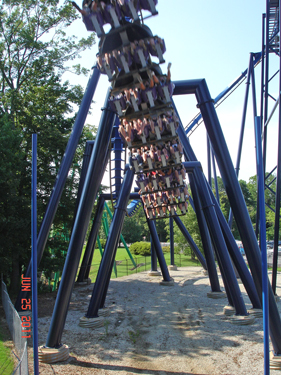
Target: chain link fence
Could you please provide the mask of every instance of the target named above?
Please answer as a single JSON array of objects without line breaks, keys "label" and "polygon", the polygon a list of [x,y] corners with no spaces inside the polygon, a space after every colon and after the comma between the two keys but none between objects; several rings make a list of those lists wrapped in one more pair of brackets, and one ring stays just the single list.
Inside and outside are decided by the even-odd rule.
[{"label": "chain link fence", "polygon": [[10,299],[5,283],[2,281],[1,287],[2,295],[2,303],[5,313],[6,319],[16,350],[16,354],[14,353],[18,361],[19,361],[12,375],[28,375],[28,363],[27,342],[26,338],[22,337],[22,328],[21,319],[18,313],[14,307]]},{"label": "chain link fence", "polygon": [[[136,268],[132,263],[131,259],[127,259],[119,260],[116,259],[111,278],[126,276],[136,273],[147,271],[151,270],[151,256],[139,256],[137,257],[133,256],[136,266]],[[191,260],[190,256],[187,256],[183,254],[174,254],[174,262],[177,267],[182,267],[190,265]],[[100,265],[100,263],[92,263],[89,277],[90,277],[92,282],[94,282]],[[198,260],[194,259],[192,262],[194,266],[199,266],[200,264]],[[167,257],[166,261],[168,266],[169,262],[169,258]],[[158,269],[160,269],[159,264],[158,265]]]}]

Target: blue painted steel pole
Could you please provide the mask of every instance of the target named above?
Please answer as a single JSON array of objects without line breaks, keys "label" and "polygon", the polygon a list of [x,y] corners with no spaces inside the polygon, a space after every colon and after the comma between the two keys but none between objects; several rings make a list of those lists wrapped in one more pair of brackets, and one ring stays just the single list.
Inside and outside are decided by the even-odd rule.
[{"label": "blue painted steel pole", "polygon": [[204,215],[203,214],[201,205],[197,190],[193,173],[189,173],[189,180],[193,198],[193,202],[191,196],[189,199],[191,205],[194,205],[195,211],[197,218],[199,229],[201,235],[201,239],[204,251],[210,283],[211,288],[212,292],[221,292],[221,290],[217,272],[216,267],[212,245],[210,236]]},{"label": "blue painted steel pole", "polygon": [[[255,78],[255,73],[253,68],[251,72],[252,88],[252,94],[253,108],[253,112],[254,122],[257,115],[257,108],[256,97]],[[259,205],[260,203],[258,198],[257,201],[256,220],[256,228],[255,228],[257,240],[259,237],[259,229],[260,227],[259,222],[260,216],[259,209]],[[257,186],[257,196],[259,196],[259,186]],[[257,164],[258,166],[257,155],[256,157],[256,168],[258,169]],[[265,180],[265,175],[264,177],[264,182]]]},{"label": "blue painted steel pole", "polygon": [[216,169],[216,166],[214,153],[211,147],[212,164],[213,166],[214,184],[215,183],[216,198],[219,205],[220,205],[220,200],[218,184]]},{"label": "blue painted steel pole", "polygon": [[195,180],[193,174],[195,166],[201,167],[201,164],[197,160],[195,155],[191,147],[188,139],[186,135],[177,109],[173,102],[174,109],[179,119],[180,125],[177,132],[182,143],[188,142],[189,148],[184,148],[184,152],[185,160],[188,161],[188,166],[186,163],[185,166],[186,170],[189,176],[190,185],[194,201],[194,205],[195,211],[197,217],[199,228],[200,233],[205,256],[211,288],[212,292],[219,292],[221,291],[217,273],[213,250],[210,235],[198,196],[198,192],[196,187]]},{"label": "blue painted steel pole", "polygon": [[151,249],[150,247],[151,254],[151,271],[157,271],[157,256],[155,250],[154,244],[151,236],[150,237]]},{"label": "blue painted steel pole", "polygon": [[39,373],[38,345],[38,312],[37,289],[37,134],[32,134],[32,215],[31,220],[32,224],[31,228],[32,252],[32,315],[33,345],[34,367],[34,375],[38,375]]},{"label": "blue painted steel pole", "polygon": [[120,136],[118,131],[120,122],[118,117],[116,117],[116,120],[113,129],[113,140],[114,162],[114,170],[115,174],[114,178],[115,190],[116,197],[113,197],[114,200],[118,197],[120,189],[121,189],[122,181],[123,179],[121,175],[121,172],[123,172],[122,165],[122,160],[123,144]]},{"label": "blue painted steel pole", "polygon": [[109,284],[117,249],[124,220],[126,212],[126,206],[128,202],[133,181],[134,173],[132,170],[128,169],[124,178],[120,193],[109,230],[108,236],[105,247],[104,252],[98,272],[91,298],[86,316],[88,318],[98,317],[98,312],[99,308],[103,307]]},{"label": "blue painted steel pole", "polygon": [[174,237],[173,220],[171,216],[169,219],[170,238],[170,264],[173,265],[174,265]]},{"label": "blue painted steel pole", "polygon": [[[232,162],[219,122],[205,79],[197,80],[174,82],[175,86],[174,95],[185,94],[195,94],[200,105],[201,113],[215,153],[217,162],[232,209],[244,247],[251,271],[260,300],[262,301],[262,279],[261,254],[245,202]],[[269,290],[269,318],[271,341],[276,354],[281,354],[281,321],[279,313],[272,290]]]},{"label": "blue painted steel pole", "polygon": [[[67,177],[83,128],[99,79],[100,75],[100,71],[95,67],[93,73],[90,78],[83,98],[73,127],[73,130],[68,142],[55,183],[43,220],[41,224],[37,240],[37,259],[39,265],[40,263],[48,237],[49,233],[60,199]],[[26,297],[28,293],[20,291],[15,304],[16,311],[21,311],[21,299]],[[31,273],[31,261],[24,276],[30,277]]]},{"label": "blue painted steel pole", "polygon": [[260,244],[262,256],[262,285],[263,293],[262,291],[263,309],[263,318],[264,340],[264,374],[267,375],[269,374],[269,311],[268,290],[269,288],[268,283],[267,262],[266,239],[266,222],[265,209],[264,186],[264,175],[263,166],[261,136],[261,124],[260,117],[256,116],[255,119],[255,126],[256,148],[257,160],[258,176],[259,193],[258,197],[260,204]]},{"label": "blue painted steel pole", "polygon": [[189,233],[185,227],[183,223],[178,216],[174,216],[173,218],[175,222],[184,236],[188,242],[193,252],[194,252],[202,266],[206,271],[207,269],[207,265],[205,259],[200,251]]},{"label": "blue painted steel pole", "polygon": [[230,228],[216,200],[210,187],[208,185],[209,192],[211,197],[214,204],[215,209],[223,234],[229,253],[236,268],[245,288],[254,308],[261,309],[261,304],[257,293],[256,288],[251,275],[247,266],[240,252],[236,242],[234,238]]},{"label": "blue painted steel pole", "polygon": [[212,182],[211,159],[211,148],[210,141],[208,135],[206,136],[207,140],[207,166],[208,178],[208,182],[211,187],[212,187]]},{"label": "blue painted steel pole", "polygon": [[[219,224],[218,219],[214,211],[214,208],[206,184],[199,162],[196,163],[200,166],[195,167],[194,174],[196,181],[197,187],[207,223],[214,247],[221,264],[220,268],[222,273],[225,272],[227,276],[224,279],[225,286],[232,295],[227,298],[232,300],[237,314],[242,315],[246,315],[247,313],[246,309],[238,284],[228,252]],[[185,134],[181,126],[180,125],[177,131],[183,147],[185,157],[188,159],[189,155],[193,155],[192,159],[196,159],[196,158]],[[186,93],[190,93],[190,89],[194,88],[194,81],[191,81],[190,86],[186,86]],[[185,84],[183,83],[179,85],[180,89],[179,92],[184,93]],[[197,81],[199,86],[204,80]],[[177,85],[176,84],[175,91],[176,92]]]},{"label": "blue painted steel pole", "polygon": [[109,110],[108,100],[109,92],[108,93],[98,131],[94,148],[92,153],[86,178],[71,237],[56,301],[48,335],[46,343],[47,347],[55,348],[61,345],[61,339],[72,292],[85,238],[93,207],[103,175],[105,170],[112,130],[115,118],[115,114]]},{"label": "blue painted steel pole", "polygon": [[[266,170],[266,162],[267,140],[267,128],[266,124],[268,117],[268,100],[269,94],[268,96],[269,76],[269,60],[270,52],[269,48],[270,44],[269,32],[270,24],[269,26],[270,20],[270,0],[266,0],[266,35],[265,56],[265,71],[264,104],[264,108],[263,129],[263,165],[264,173]],[[279,27],[280,29],[280,24]]]},{"label": "blue painted steel pole", "polygon": [[[253,68],[253,61],[252,54],[250,54],[249,64],[247,72],[248,72],[246,84],[246,89],[243,108],[241,126],[240,130],[240,134],[238,148],[236,163],[236,169],[235,167],[237,177],[239,176],[240,164],[241,160],[242,150],[244,135],[245,126],[247,110],[249,93],[250,82],[251,76],[251,72]],[[232,228],[233,217],[233,213],[231,207],[230,209],[228,221],[229,227]]]},{"label": "blue painted steel pole", "polygon": [[94,251],[99,229],[101,224],[102,217],[105,201],[103,197],[100,197],[98,203],[95,215],[90,233],[85,251],[78,276],[77,278],[77,282],[82,282],[89,277],[89,273],[90,269],[91,261],[93,257]]},{"label": "blue painted steel pole", "polygon": [[165,258],[164,257],[163,253],[159,239],[156,228],[155,222],[147,218],[147,222],[150,232],[154,246],[155,251],[157,256],[160,268],[162,273],[163,279],[165,281],[171,281],[171,277],[170,277]]},{"label": "blue painted steel pole", "polygon": [[[276,295],[276,281],[277,277],[278,257],[278,249],[279,231],[280,227],[279,223],[280,211],[281,187],[281,104],[280,106],[281,100],[281,73],[280,75],[281,67],[281,58],[279,58],[279,102],[278,137],[278,146],[277,165],[276,188],[275,211],[275,215],[274,238],[274,244],[273,259],[272,282],[272,289],[274,294]],[[280,9],[281,4],[281,0],[279,0],[279,29],[280,31],[281,13]]]}]

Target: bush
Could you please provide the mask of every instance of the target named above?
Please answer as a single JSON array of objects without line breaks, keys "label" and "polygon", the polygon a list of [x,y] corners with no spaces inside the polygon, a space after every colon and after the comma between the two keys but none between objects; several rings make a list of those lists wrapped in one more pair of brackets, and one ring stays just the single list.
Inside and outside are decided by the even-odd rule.
[{"label": "bush", "polygon": [[135,255],[145,256],[149,256],[150,254],[150,250],[151,246],[150,242],[134,242],[130,247],[130,252]]},{"label": "bush", "polygon": [[170,251],[170,247],[168,246],[162,246],[163,253],[169,253]]},{"label": "bush", "polygon": [[[106,243],[106,239],[100,238],[100,242],[103,249],[104,249]],[[98,245],[98,241],[96,241],[95,246],[96,250],[99,246]]]}]

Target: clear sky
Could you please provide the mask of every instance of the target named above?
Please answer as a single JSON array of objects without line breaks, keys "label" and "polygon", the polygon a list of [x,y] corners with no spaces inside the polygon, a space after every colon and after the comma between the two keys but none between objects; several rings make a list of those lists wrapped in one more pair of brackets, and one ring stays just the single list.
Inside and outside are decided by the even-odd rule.
[{"label": "clear sky", "polygon": [[[205,78],[212,97],[214,98],[248,67],[250,52],[261,52],[262,16],[265,12],[266,0],[238,0],[230,2],[221,0],[209,1],[173,0],[175,1],[159,0],[157,5],[158,15],[145,20],[145,24],[151,29],[153,34],[164,38],[167,50],[164,56],[166,63],[160,65],[164,74],[168,62],[172,62],[172,80],[183,80]],[[216,110],[233,160],[235,165],[240,130],[245,91],[245,82]],[[256,174],[252,98],[250,94],[244,144],[239,178],[246,180]],[[92,108],[92,115],[87,118],[88,124],[99,125],[100,109],[104,104],[105,95],[109,84],[106,76],[102,76],[94,97],[95,103]],[[199,161],[201,162],[206,174],[206,133],[203,124],[189,137],[191,144]],[[194,96],[174,97],[183,124],[187,125],[198,112]],[[274,116],[269,129],[269,151],[267,157],[267,172],[275,167],[277,158],[277,116]],[[84,54],[82,64],[89,68],[94,65],[98,48],[97,43],[92,50]],[[76,21],[71,29],[80,36],[86,35],[87,31],[82,21]],[[256,77],[258,112],[260,101],[260,67],[255,70]],[[271,94],[276,98],[278,91],[278,82],[272,84]],[[272,55],[272,73],[279,62]],[[88,79],[81,79],[76,80],[85,87]],[[269,105],[269,112],[274,104],[272,100]],[[74,78],[71,83],[77,83]]]}]

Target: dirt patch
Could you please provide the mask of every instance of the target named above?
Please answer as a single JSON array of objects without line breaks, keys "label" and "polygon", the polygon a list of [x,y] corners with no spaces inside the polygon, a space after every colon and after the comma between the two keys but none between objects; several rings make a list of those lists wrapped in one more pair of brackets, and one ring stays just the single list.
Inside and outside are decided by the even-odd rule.
[{"label": "dirt patch", "polygon": [[[206,294],[210,291],[209,280],[200,267],[186,267],[170,272],[175,282],[174,287],[158,285],[162,278],[149,276],[145,272],[111,280],[106,303],[112,314],[104,320],[104,326],[97,329],[82,328],[78,326],[79,320],[86,313],[94,284],[74,287],[62,341],[70,347],[70,357],[67,362],[50,365],[40,363],[40,374],[79,374],[84,375],[95,374],[106,375],[147,374],[156,375],[203,374],[254,375],[263,374],[263,340],[262,319],[257,319],[253,325],[239,326],[231,324],[223,313],[223,309],[228,299],[209,299]],[[39,345],[45,344],[51,318],[50,311],[55,302],[54,294],[39,297]],[[241,290],[248,310],[252,307],[241,283]],[[277,285],[277,295],[281,293],[280,276]],[[280,301],[277,307],[281,307]]]}]

